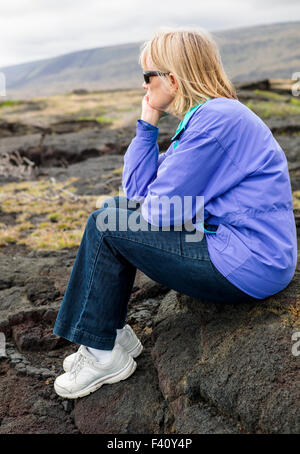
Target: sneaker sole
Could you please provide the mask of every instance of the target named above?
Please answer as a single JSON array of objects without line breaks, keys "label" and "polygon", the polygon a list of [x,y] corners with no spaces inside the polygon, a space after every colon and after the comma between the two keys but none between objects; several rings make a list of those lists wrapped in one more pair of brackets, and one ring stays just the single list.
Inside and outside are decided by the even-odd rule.
[{"label": "sneaker sole", "polygon": [[137,357],[141,354],[143,350],[143,346],[140,341],[139,341],[137,345],[132,350],[128,351],[127,351],[130,356],[132,356],[132,358],[136,358]]},{"label": "sneaker sole", "polygon": [[124,368],[120,371],[114,374],[109,375],[101,378],[101,379],[94,382],[87,387],[75,393],[66,393],[64,388],[62,388],[54,382],[54,389],[58,395],[64,398],[70,399],[74,399],[86,396],[95,391],[105,384],[112,384],[126,379],[132,375],[136,371],[137,364],[131,356],[130,360]]}]

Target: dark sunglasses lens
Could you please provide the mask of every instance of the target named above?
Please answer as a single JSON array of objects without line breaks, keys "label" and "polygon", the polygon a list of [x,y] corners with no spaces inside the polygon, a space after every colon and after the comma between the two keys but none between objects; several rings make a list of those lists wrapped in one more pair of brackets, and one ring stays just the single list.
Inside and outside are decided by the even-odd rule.
[{"label": "dark sunglasses lens", "polygon": [[150,79],[150,77],[148,75],[144,74],[144,80],[146,84],[148,84]]}]

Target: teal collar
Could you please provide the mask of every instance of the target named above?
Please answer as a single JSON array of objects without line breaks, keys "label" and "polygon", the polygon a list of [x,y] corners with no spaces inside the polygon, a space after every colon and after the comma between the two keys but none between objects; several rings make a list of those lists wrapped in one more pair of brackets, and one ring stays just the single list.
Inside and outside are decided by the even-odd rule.
[{"label": "teal collar", "polygon": [[172,137],[171,141],[175,140],[177,137],[181,132],[181,131],[185,129],[188,122],[191,117],[194,113],[197,108],[203,104],[208,100],[212,98],[209,98],[208,96],[207,100],[199,104],[194,107],[188,111],[185,115],[183,119],[178,126],[174,136]]}]

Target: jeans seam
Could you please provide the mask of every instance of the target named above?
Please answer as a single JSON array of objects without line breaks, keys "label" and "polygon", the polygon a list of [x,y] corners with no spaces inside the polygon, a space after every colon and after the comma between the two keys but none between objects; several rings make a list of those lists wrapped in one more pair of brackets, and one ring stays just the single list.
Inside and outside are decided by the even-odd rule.
[{"label": "jeans seam", "polygon": [[[164,252],[170,253],[178,256],[184,258],[192,259],[193,260],[210,261],[210,258],[206,258],[192,257],[187,255],[179,254],[173,251],[167,250],[163,248],[155,246],[155,245],[144,243],[145,242],[135,240],[131,238],[125,237],[123,237],[127,239],[126,240],[141,244],[145,246],[146,246],[160,250]],[[117,238],[122,238],[122,236],[114,235],[113,235],[110,233],[105,235],[108,237]],[[181,246],[180,244],[180,248],[181,250]]]},{"label": "jeans seam", "polygon": [[80,329],[72,327],[71,329],[73,334],[73,339],[76,335],[77,334],[82,334],[87,337],[100,342],[105,342],[110,341],[116,339],[113,337],[100,337],[90,333],[83,329]]},{"label": "jeans seam", "polygon": [[[114,337],[100,337],[90,333],[83,329],[81,329],[71,326],[67,326],[67,331],[71,334],[67,336],[70,336],[72,340],[71,342],[73,341],[75,336],[79,334],[83,335],[92,339],[101,342],[105,342],[110,341],[114,339]],[[58,320],[56,321],[56,325],[59,329],[60,326],[63,330],[65,326],[66,325]]]},{"label": "jeans seam", "polygon": [[96,262],[103,242],[103,235],[102,235],[100,240],[96,255],[95,253],[95,256],[89,280],[87,287],[87,293],[84,299],[84,302],[83,302],[81,311],[74,329],[76,330],[80,330],[77,327],[80,322],[80,321],[84,320],[84,312],[86,307],[87,301],[89,294],[90,289],[93,275],[94,275],[95,267]]},{"label": "jeans seam", "polygon": [[89,290],[92,279],[92,277],[94,273],[95,265],[99,252],[99,251],[101,247],[102,239],[101,237],[97,251],[95,255],[94,261],[92,267],[92,268],[89,279],[87,287],[88,291]]}]

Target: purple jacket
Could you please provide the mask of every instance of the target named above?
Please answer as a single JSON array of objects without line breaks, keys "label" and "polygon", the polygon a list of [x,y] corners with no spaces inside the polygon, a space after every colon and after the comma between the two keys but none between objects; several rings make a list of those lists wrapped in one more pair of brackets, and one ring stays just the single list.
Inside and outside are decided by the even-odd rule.
[{"label": "purple jacket", "polygon": [[[280,291],[288,285],[294,274],[297,262],[297,240],[295,220],[293,210],[291,186],[285,154],[267,126],[256,114],[238,100],[220,97],[208,100],[185,117],[185,127],[176,133],[168,150],[160,156],[157,141],[159,129],[141,119],[137,121],[136,136],[129,146],[124,157],[123,180],[123,190],[128,199],[143,201],[141,212],[144,219],[151,224],[153,220],[148,208],[151,198],[163,195],[196,196],[204,196],[204,219],[206,224],[219,225],[215,233],[205,233],[210,257],[214,265],[230,282],[243,291],[256,298],[263,299]],[[195,218],[194,207],[189,218]],[[163,225],[163,212],[158,225]]]}]

